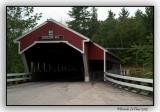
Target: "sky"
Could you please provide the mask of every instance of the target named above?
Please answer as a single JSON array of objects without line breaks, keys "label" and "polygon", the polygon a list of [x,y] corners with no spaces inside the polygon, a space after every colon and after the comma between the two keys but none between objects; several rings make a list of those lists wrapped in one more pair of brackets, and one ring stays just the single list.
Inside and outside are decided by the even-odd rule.
[{"label": "sky", "polygon": [[[40,24],[48,19],[52,18],[53,19],[64,24],[68,21],[71,20],[70,16],[68,14],[69,10],[70,12],[72,7],[35,7],[34,9],[34,13],[42,13],[42,17],[41,20],[38,21],[38,24]],[[97,9],[98,16],[98,20],[104,20],[106,19],[108,15],[108,11],[111,10],[117,15],[115,17],[117,18],[120,11],[121,11],[122,7],[96,7]],[[130,13],[129,17],[130,16],[134,16],[134,13],[139,9],[143,12],[145,12],[145,7],[126,7],[126,8]]]}]

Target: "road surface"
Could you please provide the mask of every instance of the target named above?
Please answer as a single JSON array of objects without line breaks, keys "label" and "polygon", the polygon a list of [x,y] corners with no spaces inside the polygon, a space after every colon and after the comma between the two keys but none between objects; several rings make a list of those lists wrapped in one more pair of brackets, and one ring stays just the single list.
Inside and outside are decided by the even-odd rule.
[{"label": "road surface", "polygon": [[150,97],[144,96],[137,94],[129,92],[128,91],[116,88],[109,84],[104,82],[98,82],[93,85],[91,83],[79,82],[29,82],[31,83],[26,83],[7,87],[7,105],[152,105],[154,100]]}]

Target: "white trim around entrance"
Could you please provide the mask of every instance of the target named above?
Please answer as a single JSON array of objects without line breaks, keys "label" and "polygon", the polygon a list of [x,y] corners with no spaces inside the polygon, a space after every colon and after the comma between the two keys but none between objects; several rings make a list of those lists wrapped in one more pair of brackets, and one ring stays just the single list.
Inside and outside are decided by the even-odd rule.
[{"label": "white trim around entrance", "polygon": [[65,43],[75,49],[81,53],[83,53],[85,52],[81,50],[71,44],[67,41],[34,41],[32,44],[21,51],[20,50],[20,41],[19,44],[19,54],[21,54],[33,46],[39,43]]}]

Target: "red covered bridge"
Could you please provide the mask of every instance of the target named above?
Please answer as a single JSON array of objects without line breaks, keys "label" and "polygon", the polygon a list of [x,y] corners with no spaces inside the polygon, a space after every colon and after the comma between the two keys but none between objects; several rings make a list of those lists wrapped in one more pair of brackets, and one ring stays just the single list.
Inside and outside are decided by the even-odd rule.
[{"label": "red covered bridge", "polygon": [[103,73],[107,71],[118,73],[120,72],[120,60],[109,52],[104,48],[97,44],[93,42],[87,37],[63,25],[62,24],[51,19],[50,19],[35,28],[17,39],[16,38],[16,42],[18,42],[19,46],[19,52],[22,56],[22,57],[26,72],[31,72],[32,74],[32,80],[52,80],[56,79],[56,80],[60,79],[75,80],[85,80],[86,82],[94,79],[99,80],[103,80],[104,78]]}]

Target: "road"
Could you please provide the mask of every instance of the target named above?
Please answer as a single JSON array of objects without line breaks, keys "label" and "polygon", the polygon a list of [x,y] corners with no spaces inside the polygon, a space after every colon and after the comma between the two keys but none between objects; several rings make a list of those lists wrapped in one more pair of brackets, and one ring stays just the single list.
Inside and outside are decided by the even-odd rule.
[{"label": "road", "polygon": [[31,83],[26,83],[7,87],[7,105],[152,105],[154,100],[150,97],[144,96],[137,94],[129,92],[128,91],[116,88],[109,84],[104,82],[98,82],[93,85],[91,83],[79,82],[29,82]]}]

